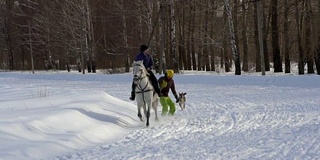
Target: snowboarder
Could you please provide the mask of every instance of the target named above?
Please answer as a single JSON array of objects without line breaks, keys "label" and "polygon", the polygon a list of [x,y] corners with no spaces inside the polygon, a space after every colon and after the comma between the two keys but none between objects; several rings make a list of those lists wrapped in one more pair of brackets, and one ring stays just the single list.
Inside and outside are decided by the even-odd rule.
[{"label": "snowboarder", "polygon": [[[168,114],[172,116],[174,115],[176,109],[175,104],[168,95],[170,88],[173,94],[176,99],[176,103],[180,102],[179,101],[177,93],[175,89],[175,86],[173,78],[174,74],[174,71],[172,70],[167,70],[164,76],[160,77],[158,81],[160,86],[160,91],[161,89],[162,96],[160,96],[160,102],[162,106],[162,115],[166,115]],[[169,114],[168,111],[168,107],[170,107],[169,110]]]}]

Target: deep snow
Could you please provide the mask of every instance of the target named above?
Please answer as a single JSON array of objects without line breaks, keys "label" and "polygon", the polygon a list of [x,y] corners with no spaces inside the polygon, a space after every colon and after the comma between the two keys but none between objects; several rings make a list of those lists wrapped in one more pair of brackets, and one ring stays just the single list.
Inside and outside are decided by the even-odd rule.
[{"label": "deep snow", "polygon": [[[174,76],[177,92],[187,92],[187,110],[181,111],[178,106],[174,117],[160,117],[159,121],[153,120],[155,114],[151,114],[151,124],[148,128],[138,119],[135,102],[129,100],[132,77],[131,73],[110,75],[99,74],[87,74],[59,72],[38,72],[34,74],[27,72],[0,72],[0,159],[7,160],[41,159],[68,160],[89,159],[113,160],[124,159],[169,159],[305,159],[320,159],[320,78],[316,75],[309,75],[299,76],[267,73],[267,77],[253,74],[237,76],[224,74],[220,75],[212,72],[185,72]],[[161,105],[158,112],[161,113]]]}]

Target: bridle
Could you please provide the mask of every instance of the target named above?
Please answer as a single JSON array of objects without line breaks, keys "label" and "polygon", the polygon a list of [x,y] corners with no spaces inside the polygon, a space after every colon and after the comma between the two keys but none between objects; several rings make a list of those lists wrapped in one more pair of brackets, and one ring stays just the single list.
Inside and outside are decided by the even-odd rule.
[{"label": "bridle", "polygon": [[[143,74],[140,74],[139,76],[136,74],[134,75],[133,80],[136,85],[137,83],[137,86],[140,91],[134,92],[137,93],[142,93],[151,91],[155,91],[152,89],[145,89],[148,87],[149,83],[149,81],[147,81],[146,85],[142,87],[140,84],[140,83],[143,79],[148,77],[148,73],[146,73],[143,77]],[[139,64],[135,64],[135,66],[138,66],[143,67],[143,66]],[[138,72],[143,72],[143,68],[141,71]],[[144,70],[145,72],[147,71],[145,70]]]},{"label": "bridle", "polygon": [[[147,77],[147,73],[145,76],[142,76],[142,74],[143,73],[139,74],[139,76],[136,74],[134,75],[133,80],[134,82],[139,81],[140,81],[145,78]],[[142,65],[136,64],[135,65],[135,66],[144,67]],[[140,70],[139,72],[144,72],[141,70]]]}]

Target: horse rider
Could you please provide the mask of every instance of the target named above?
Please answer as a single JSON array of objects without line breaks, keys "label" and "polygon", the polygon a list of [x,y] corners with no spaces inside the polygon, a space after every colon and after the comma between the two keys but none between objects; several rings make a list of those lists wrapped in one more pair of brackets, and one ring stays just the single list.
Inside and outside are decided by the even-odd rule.
[{"label": "horse rider", "polygon": [[[160,98],[160,102],[162,106],[162,115],[167,115],[167,114],[171,115],[173,116],[175,112],[176,109],[175,104],[168,95],[169,93],[170,88],[176,100],[176,103],[180,102],[179,101],[177,93],[175,89],[175,84],[173,79],[174,73],[174,71],[172,70],[167,70],[164,76],[160,77],[158,81],[162,95]],[[168,106],[169,108],[170,106],[169,113],[168,112]]]},{"label": "horse rider", "polygon": [[[149,74],[149,78],[155,91],[159,96],[161,95],[159,86],[158,85],[157,79],[151,69],[153,68],[153,62],[152,58],[149,53],[149,49],[148,46],[144,45],[141,45],[140,48],[140,53],[136,56],[135,61],[140,61],[142,60],[144,65],[146,69]],[[135,100],[135,89],[136,85],[133,81],[132,86],[132,88],[130,100]]]}]

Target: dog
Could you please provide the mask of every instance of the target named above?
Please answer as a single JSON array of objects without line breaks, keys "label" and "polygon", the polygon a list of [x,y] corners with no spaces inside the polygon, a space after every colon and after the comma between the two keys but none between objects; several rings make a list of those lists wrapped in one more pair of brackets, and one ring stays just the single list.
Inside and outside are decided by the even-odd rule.
[{"label": "dog", "polygon": [[180,92],[179,95],[178,100],[179,98],[179,105],[182,111],[183,110],[185,109],[186,97],[185,95],[188,93]]}]

